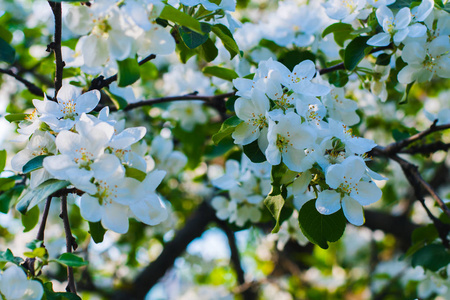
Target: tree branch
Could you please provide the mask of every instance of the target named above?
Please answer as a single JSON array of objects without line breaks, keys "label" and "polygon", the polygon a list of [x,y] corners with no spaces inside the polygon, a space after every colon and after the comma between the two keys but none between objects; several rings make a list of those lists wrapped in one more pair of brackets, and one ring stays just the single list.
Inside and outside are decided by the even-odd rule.
[{"label": "tree branch", "polygon": [[245,277],[244,270],[242,269],[239,251],[236,244],[235,233],[231,230],[226,222],[216,218],[216,222],[219,227],[223,230],[227,237],[230,249],[231,254],[230,259],[234,268],[236,272],[237,280],[239,284],[242,289],[239,289],[240,294],[241,293],[244,300],[255,300],[259,298],[257,292],[252,289],[252,284],[245,281]]},{"label": "tree branch", "polygon": [[173,240],[167,243],[159,257],[145,268],[135,279],[133,283],[128,286],[126,290],[114,292],[110,299],[119,300],[129,300],[144,299],[149,290],[156,284],[173,265],[176,258],[182,255],[189,243],[196,238],[201,236],[209,223],[215,220],[215,212],[207,202],[203,202],[185,223],[184,227],[177,232]]},{"label": "tree branch", "polygon": [[41,224],[40,225],[36,239],[42,241],[44,240],[44,233],[47,220],[51,203],[52,197],[53,196],[49,196],[46,201],[46,202],[42,216]]},{"label": "tree branch", "polygon": [[434,153],[438,151],[448,151],[450,148],[450,143],[445,143],[441,141],[438,141],[438,142],[426,144],[420,146],[412,147],[398,151],[398,153],[405,154],[429,154]]},{"label": "tree branch", "polygon": [[406,139],[396,142],[390,144],[385,147],[383,151],[385,153],[388,155],[397,153],[402,149],[415,142],[425,137],[430,134],[438,131],[445,130],[450,128],[450,124],[436,126],[437,120],[435,120],[432,125],[428,129],[418,133]]},{"label": "tree branch", "polygon": [[54,98],[56,99],[57,94],[59,90],[62,86],[63,74],[63,69],[65,64],[62,58],[61,42],[62,30],[62,11],[60,2],[54,2],[48,1],[54,15],[55,25],[55,29],[54,42],[48,46],[54,51],[55,55],[56,66],[55,75],[55,94]]},{"label": "tree branch", "polygon": [[[105,79],[102,75],[93,79],[90,86],[88,90],[89,91],[96,89],[96,90],[100,90],[105,87],[108,87],[110,84],[118,79],[118,73],[114,75],[109,77]],[[150,54],[150,55],[141,60],[139,63],[140,66],[151,60],[152,60],[157,57],[156,56],[155,54]]]},{"label": "tree branch", "polygon": [[25,79],[12,71],[13,70],[9,70],[1,68],[0,69],[0,73],[2,73],[10,76],[14,78],[25,85],[26,87],[30,92],[31,93],[37,96],[43,97],[44,96],[44,92],[38,87],[34,84]]},{"label": "tree branch", "polygon": [[[67,205],[67,195],[63,195],[61,198],[61,214],[60,216],[63,220],[64,228],[66,239],[66,253],[72,253],[72,249],[76,250],[77,245],[73,236],[72,235],[68,216]],[[66,288],[68,292],[76,293],[76,286],[72,267],[67,267],[68,284]]]}]

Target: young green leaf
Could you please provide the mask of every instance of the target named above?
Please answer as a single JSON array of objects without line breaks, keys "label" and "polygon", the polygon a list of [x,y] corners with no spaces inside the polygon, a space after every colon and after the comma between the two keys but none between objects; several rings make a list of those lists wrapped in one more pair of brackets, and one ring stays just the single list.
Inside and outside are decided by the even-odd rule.
[{"label": "young green leaf", "polygon": [[81,298],[75,294],[70,292],[54,292],[53,289],[52,282],[48,281],[50,282],[46,282],[43,284],[44,290],[45,299],[48,300],[63,300],[61,299],[68,300],[81,300]]},{"label": "young green leaf", "polygon": [[207,23],[201,23],[201,27],[204,34],[201,34],[194,31],[188,28],[183,26],[179,28],[179,32],[182,39],[188,48],[193,49],[194,49],[201,45],[207,41],[209,37],[209,33],[211,30],[211,25]]},{"label": "young green leaf", "polygon": [[143,181],[145,179],[146,175],[146,173],[138,169],[132,167],[126,166],[125,167],[126,173],[126,177],[134,178],[135,179],[139,181]]},{"label": "young green leaf", "polygon": [[140,74],[139,65],[136,58],[128,58],[122,61],[117,61],[118,69],[118,86],[121,87],[125,87],[132,84],[137,81],[140,77]]},{"label": "young green leaf", "polygon": [[300,210],[298,219],[299,221],[300,227],[304,235],[313,243],[324,249],[328,249],[328,242],[334,242],[340,239],[345,230],[346,224],[346,219],[341,209],[338,211],[330,215],[323,215],[319,213],[315,207],[315,200],[310,200],[304,204]]},{"label": "young green leaf", "polygon": [[426,269],[428,269],[435,272],[442,268],[442,267],[447,266],[450,262],[450,254],[445,247],[441,244],[431,244],[424,247],[413,254],[411,263],[413,267],[419,266],[419,265]]},{"label": "young green leaf", "polygon": [[160,19],[165,19],[173,22],[179,25],[187,27],[196,32],[202,34],[204,33],[201,27],[201,25],[199,21],[194,18],[175,8],[167,4],[162,11],[160,15]]},{"label": "young green leaf", "polygon": [[41,155],[35,157],[26,163],[23,167],[22,172],[24,173],[28,173],[36,170],[42,168],[42,166],[44,158],[48,156],[49,155]]},{"label": "young green leaf", "polygon": [[15,49],[8,44],[3,38],[0,38],[0,61],[3,61],[8,63],[11,64],[14,62],[15,58]]},{"label": "young green leaf", "polygon": [[41,184],[37,187],[35,189],[29,190],[20,197],[19,202],[16,207],[17,210],[23,214],[24,214],[30,209],[42,201],[46,199],[55,192],[68,186],[71,183],[68,181],[62,181],[54,179],[49,179]]},{"label": "young green leaf", "polygon": [[24,227],[24,232],[26,232],[30,231],[38,224],[39,218],[39,212],[40,214],[39,208],[40,207],[36,206],[29,210],[28,210],[26,214],[22,214],[21,217],[22,224]]},{"label": "young green leaf", "polygon": [[349,43],[345,49],[344,65],[347,70],[352,71],[356,68],[360,61],[364,58],[367,53],[367,50],[371,48],[371,46],[367,45],[367,41],[371,38],[368,36],[358,36]]},{"label": "young green leaf", "polygon": [[201,71],[205,74],[211,75],[225,80],[230,81],[239,77],[239,75],[233,70],[221,67],[215,66],[208,66],[210,67],[206,67]]},{"label": "young green leaf", "polygon": [[218,145],[219,142],[226,137],[231,135],[234,131],[237,125],[239,125],[242,121],[237,116],[233,116],[225,120],[220,129],[217,133],[213,135],[212,139],[215,145]]},{"label": "young green leaf", "polygon": [[69,267],[80,267],[84,266],[88,264],[89,263],[85,261],[80,257],[79,257],[72,253],[64,253],[57,259],[51,260],[59,263]]},{"label": "young green leaf", "polygon": [[15,178],[8,177],[6,178],[0,178],[0,191],[5,191],[9,190],[15,186]]},{"label": "young green leaf", "polygon": [[239,48],[230,31],[225,25],[220,24],[216,24],[212,26],[212,31],[222,42],[227,51],[230,53],[232,60],[234,56],[240,53]]},{"label": "young green leaf", "polygon": [[6,150],[0,150],[0,173],[3,172],[6,162],[7,153]]},{"label": "young green leaf", "polygon": [[104,238],[104,233],[105,235],[106,231],[103,227],[101,223],[102,222],[98,222],[92,223],[94,222],[89,222],[89,232],[91,235],[91,236],[95,243],[100,243],[102,242]]}]

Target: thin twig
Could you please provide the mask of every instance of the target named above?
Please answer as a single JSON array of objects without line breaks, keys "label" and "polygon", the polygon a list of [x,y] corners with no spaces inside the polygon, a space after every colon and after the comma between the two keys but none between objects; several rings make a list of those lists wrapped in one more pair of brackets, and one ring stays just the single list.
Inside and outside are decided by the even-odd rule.
[{"label": "thin twig", "polygon": [[11,76],[20,82],[23,83],[30,92],[31,93],[37,96],[43,97],[44,96],[44,92],[38,87],[34,84],[25,79],[17,74],[11,70],[10,69],[6,69],[0,68],[0,73],[2,73]]},{"label": "thin twig", "polygon": [[47,220],[51,203],[52,198],[53,197],[49,196],[46,201],[46,202],[42,216],[41,224],[40,225],[36,239],[42,241],[44,240],[44,233]]},{"label": "thin twig", "polygon": [[[105,79],[104,76],[100,76],[93,79],[90,86],[88,90],[89,91],[96,89],[96,90],[100,90],[105,87],[108,87],[110,84],[118,79],[118,73],[114,75],[109,77]],[[140,66],[147,62],[156,58],[156,54],[152,54],[139,61]]]},{"label": "thin twig", "polygon": [[[66,253],[72,253],[72,249],[76,249],[76,243],[74,243],[75,239],[72,235],[68,216],[67,205],[67,195],[63,195],[61,198],[61,214],[60,216],[63,220],[64,228],[66,239]],[[74,276],[72,267],[67,267],[68,284],[66,288],[68,292],[76,293],[76,288]]]},{"label": "thin twig", "polygon": [[62,30],[62,10],[60,2],[54,2],[48,1],[54,15],[55,25],[55,29],[54,42],[50,46],[55,54],[56,67],[55,74],[55,99],[59,90],[62,86],[63,74],[63,69],[65,64],[62,58],[61,42]]},{"label": "thin twig", "polygon": [[445,130],[450,128],[450,124],[438,125],[436,125],[437,121],[436,119],[431,126],[428,129],[418,133],[406,139],[396,142],[390,144],[385,147],[384,151],[389,154],[394,154],[399,152],[400,150],[417,141],[432,133],[439,131]]},{"label": "thin twig", "polygon": [[450,143],[445,143],[441,141],[438,141],[438,142],[426,144],[424,145],[412,147],[399,151],[398,153],[405,154],[429,154],[434,153],[438,151],[448,151],[450,148]]}]

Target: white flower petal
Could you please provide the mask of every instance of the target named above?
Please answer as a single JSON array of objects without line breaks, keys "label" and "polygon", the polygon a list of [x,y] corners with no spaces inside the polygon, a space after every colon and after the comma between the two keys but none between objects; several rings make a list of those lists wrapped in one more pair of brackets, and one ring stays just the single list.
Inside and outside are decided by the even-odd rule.
[{"label": "white flower petal", "polygon": [[348,221],[352,224],[358,226],[360,226],[364,224],[364,215],[362,207],[357,201],[348,196],[345,196],[342,201],[342,206],[344,214]]},{"label": "white flower petal", "polygon": [[318,212],[325,215],[329,215],[334,213],[338,211],[341,207],[340,200],[340,194],[333,190],[326,190],[321,192],[320,192],[316,201],[315,205]]}]

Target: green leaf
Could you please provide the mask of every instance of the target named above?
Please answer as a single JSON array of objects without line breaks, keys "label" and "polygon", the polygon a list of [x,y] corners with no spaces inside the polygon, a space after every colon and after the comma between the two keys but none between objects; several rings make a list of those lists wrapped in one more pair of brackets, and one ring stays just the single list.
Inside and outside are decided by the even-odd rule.
[{"label": "green leaf", "polygon": [[[185,64],[189,59],[190,58],[196,54],[197,54],[197,51],[192,49],[190,49],[186,46],[184,42],[179,41],[176,45],[176,48],[181,62]],[[176,29],[172,30],[172,34],[174,34],[179,38],[181,37]],[[176,40],[178,40],[177,37]],[[202,46],[203,47],[204,43]]]},{"label": "green leaf", "polygon": [[279,194],[274,194],[273,188],[272,190],[266,198],[265,197],[264,203],[265,205],[276,221],[275,227],[273,228],[272,233],[276,233],[279,231],[280,227],[280,218],[281,212],[285,203],[285,201],[283,197],[280,192]]},{"label": "green leaf", "polygon": [[239,48],[230,31],[225,25],[221,24],[216,24],[212,26],[212,31],[222,42],[227,51],[230,53],[231,57],[230,59],[233,59],[235,55],[239,54],[240,52]]},{"label": "green leaf", "polygon": [[217,133],[213,135],[212,139],[215,145],[218,145],[219,142],[226,137],[231,135],[234,131],[237,125],[238,126],[242,121],[237,116],[233,116],[225,120],[220,129]]},{"label": "green leaf", "polygon": [[0,262],[4,263],[9,262],[16,264],[22,263],[23,259],[19,257],[15,257],[9,248],[5,251],[0,251]]},{"label": "green leaf", "polygon": [[402,98],[399,103],[400,104],[406,104],[408,101],[409,94],[411,89],[413,86],[415,82],[415,81],[412,82],[406,85],[405,93],[404,93]]},{"label": "green leaf", "polygon": [[49,0],[52,2],[58,2],[56,3],[63,2],[85,2],[85,0]]},{"label": "green leaf", "polygon": [[0,212],[5,214],[8,213],[12,200],[20,195],[21,192],[23,191],[24,187],[23,185],[18,185],[7,191],[0,194]]},{"label": "green leaf", "polygon": [[16,207],[17,210],[23,214],[25,214],[29,208],[30,209],[54,193],[68,186],[71,183],[68,181],[62,181],[54,179],[49,179],[41,184],[37,187],[35,189],[29,190],[20,197],[19,202]]},{"label": "green leaf", "polygon": [[386,66],[390,64],[391,56],[391,55],[385,53],[381,53],[383,54],[378,55],[376,60],[376,64],[379,65]]},{"label": "green leaf", "polygon": [[80,257],[72,253],[64,253],[57,259],[51,260],[57,262],[64,265],[68,267],[80,267],[84,266],[88,264],[89,263],[85,261]]},{"label": "green leaf", "polygon": [[206,67],[201,71],[205,74],[211,75],[225,80],[231,81],[239,77],[239,75],[233,70],[221,67],[215,66],[208,66],[210,67]]},{"label": "green leaf", "polygon": [[434,272],[438,271],[441,268],[448,265],[450,262],[450,255],[446,249],[442,244],[430,244],[417,251],[412,257],[411,263],[413,267],[419,266],[419,265]]},{"label": "green leaf", "polygon": [[194,18],[175,8],[169,5],[166,5],[162,11],[159,17],[162,19],[165,19],[173,22],[182,26],[185,26],[198,33],[203,34],[203,33],[200,22]]},{"label": "green leaf", "polygon": [[209,33],[211,30],[211,25],[207,23],[201,23],[201,27],[204,34],[201,34],[194,31],[188,28],[183,26],[179,28],[179,32],[182,39],[188,48],[193,49],[194,49],[201,45],[207,41],[209,37]]},{"label": "green leaf", "polygon": [[300,227],[304,235],[313,243],[324,249],[328,249],[328,242],[335,242],[340,239],[345,230],[346,224],[346,219],[342,211],[342,209],[330,215],[323,215],[318,212],[315,207],[315,200],[310,200],[303,205],[299,213],[299,221]]},{"label": "green leaf", "polygon": [[391,10],[400,9],[404,7],[410,7],[413,1],[414,0],[396,0],[394,3],[388,6]]},{"label": "green leaf", "polygon": [[304,60],[310,60],[314,62],[316,59],[316,57],[312,52],[308,51],[296,50],[292,50],[285,53],[280,56],[279,61],[280,62],[284,65],[290,70],[293,71],[294,67]]},{"label": "green leaf", "polygon": [[33,248],[32,252],[26,252],[22,253],[27,257],[32,258],[39,258],[43,259],[46,257],[48,257],[48,253],[45,247],[38,247],[34,249]]},{"label": "green leaf", "polygon": [[351,34],[354,30],[352,26],[350,24],[344,23],[334,23],[327,27],[324,31],[322,35],[322,37],[324,37],[329,34],[332,33],[334,34],[334,39],[339,46],[343,47],[345,41],[352,38],[352,34]]},{"label": "green leaf", "polygon": [[105,88],[104,89],[103,89],[108,96],[109,96],[114,105],[117,109],[117,110],[121,110],[125,108],[128,104],[128,103],[125,99],[110,92],[109,89]]},{"label": "green leaf", "polygon": [[28,210],[26,214],[22,214],[21,217],[22,224],[25,228],[24,227],[24,232],[27,232],[31,230],[38,224],[39,218],[39,212],[40,214],[39,208],[40,207],[36,206]]},{"label": "green leaf", "polygon": [[12,33],[4,26],[2,25],[0,25],[0,38],[4,40],[5,42],[10,43],[13,37]]},{"label": "green leaf", "polygon": [[36,170],[42,168],[44,158],[50,156],[48,155],[41,155],[35,157],[26,163],[23,167],[22,172],[24,173],[28,173]]},{"label": "green leaf", "polygon": [[9,122],[20,121],[25,120],[25,119],[28,115],[29,114],[19,113],[15,113],[13,114],[9,114],[5,116],[5,119]]},{"label": "green leaf", "polygon": [[208,39],[205,43],[204,42],[198,50],[200,55],[205,61],[210,62],[214,60],[218,55],[218,50],[213,41],[209,38]]},{"label": "green leaf", "polygon": [[337,87],[343,87],[347,84],[349,76],[348,75],[344,70],[340,70],[333,72],[329,73],[329,77],[328,80],[330,84],[332,84]]},{"label": "green leaf", "polygon": [[126,166],[125,165],[126,174],[125,172],[126,177],[130,177],[142,182],[145,178],[146,177],[146,173],[138,169],[132,167]]},{"label": "green leaf", "polygon": [[243,150],[245,154],[252,162],[256,163],[260,163],[266,161],[266,158],[264,154],[260,149],[258,144],[258,140],[255,140],[255,141],[247,145],[245,145],[243,146]]},{"label": "green leaf", "polygon": [[105,235],[106,231],[103,227],[101,223],[102,222],[98,222],[92,223],[94,222],[89,222],[89,232],[91,235],[91,236],[95,243],[100,243],[102,242],[104,238],[104,233]]},{"label": "green leaf", "polygon": [[118,67],[118,87],[125,87],[132,84],[137,81],[140,77],[140,74],[139,65],[136,58],[128,58],[126,59],[121,61],[117,61]]},{"label": "green leaf", "polygon": [[406,131],[401,131],[398,129],[393,129],[392,131],[392,135],[394,139],[397,142],[406,139],[410,137],[410,133]]},{"label": "green leaf", "polygon": [[352,71],[356,68],[360,61],[364,58],[367,53],[367,49],[372,48],[366,42],[371,38],[368,36],[359,36],[354,39],[349,43],[345,49],[344,63],[345,69]]},{"label": "green leaf", "polygon": [[423,247],[428,244],[430,244],[439,237],[438,232],[436,228],[433,224],[428,224],[430,225],[420,227],[414,230],[412,234],[412,245],[407,251],[405,254],[405,257],[409,256],[413,254]]},{"label": "green leaf", "polygon": [[12,189],[15,185],[15,178],[8,177],[6,178],[0,178],[0,191],[6,191]]},{"label": "green leaf", "polygon": [[81,298],[75,294],[74,293],[66,292],[54,292],[53,290],[52,281],[51,283],[50,281],[43,284],[44,290],[45,299],[48,300],[81,300]]},{"label": "green leaf", "polygon": [[6,160],[7,154],[6,150],[0,150],[0,173],[3,172],[4,168],[6,164]]},{"label": "green leaf", "polygon": [[3,38],[0,38],[0,61],[3,61],[8,63],[11,64],[15,61],[15,49],[8,44]]}]

